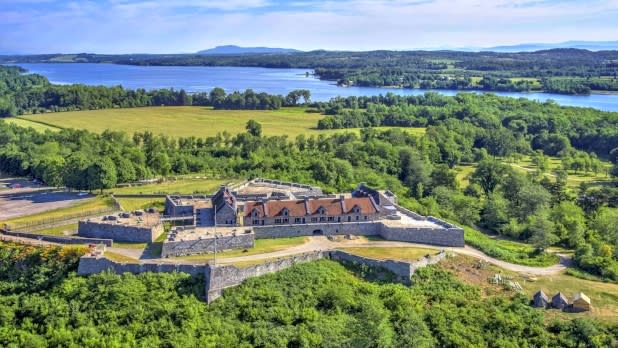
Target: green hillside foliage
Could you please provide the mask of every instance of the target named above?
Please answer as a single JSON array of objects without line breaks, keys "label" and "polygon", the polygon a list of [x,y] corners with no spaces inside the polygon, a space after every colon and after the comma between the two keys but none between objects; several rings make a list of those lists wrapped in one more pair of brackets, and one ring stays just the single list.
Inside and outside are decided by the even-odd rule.
[{"label": "green hillside foliage", "polygon": [[15,264],[27,258],[29,267],[46,268],[50,262],[56,262],[61,275],[43,287],[30,287],[29,280],[19,276],[19,269],[2,270],[2,288],[12,288],[11,293],[0,293],[0,346],[28,347],[74,346],[85,347],[399,347],[476,347],[480,346],[545,347],[608,347],[616,337],[616,329],[602,323],[586,320],[555,322],[546,327],[542,311],[529,307],[526,298],[517,295],[513,300],[502,298],[481,298],[479,289],[462,283],[450,274],[433,267],[422,269],[414,277],[415,285],[410,288],[397,284],[368,282],[357,277],[352,271],[333,261],[321,261],[299,265],[279,273],[250,279],[240,286],[226,291],[224,295],[209,306],[200,300],[203,290],[203,279],[191,277],[185,274],[163,274],[119,275],[107,273],[81,278],[74,274],[74,259],[60,257],[61,250],[52,249],[36,250],[3,244],[1,262]]}]

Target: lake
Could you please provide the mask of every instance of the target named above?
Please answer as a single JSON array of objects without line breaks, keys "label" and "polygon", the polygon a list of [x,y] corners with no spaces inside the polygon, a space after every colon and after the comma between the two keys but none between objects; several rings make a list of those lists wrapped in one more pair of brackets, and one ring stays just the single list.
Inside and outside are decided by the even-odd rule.
[{"label": "lake", "polygon": [[[335,96],[372,96],[390,92],[400,95],[418,95],[429,91],[424,89],[394,89],[363,87],[339,87],[334,82],[320,80],[305,74],[312,70],[300,69],[284,69],[232,67],[138,66],[106,64],[70,63],[41,63],[39,64],[16,64],[31,72],[46,76],[52,83],[63,84],[78,83],[82,84],[111,86],[120,85],[129,89],[142,88],[146,89],[167,88],[183,89],[189,92],[198,92],[209,91],[215,87],[222,87],[226,92],[241,91],[250,88],[258,92],[284,95],[295,89],[310,89],[313,101],[326,101]],[[608,111],[618,111],[618,95],[594,94],[587,96],[576,96],[541,93],[493,92],[498,95],[518,98],[521,97],[540,101],[553,100],[559,104],[571,106],[590,107]],[[454,95],[462,91],[452,90],[432,90],[445,95]]]}]

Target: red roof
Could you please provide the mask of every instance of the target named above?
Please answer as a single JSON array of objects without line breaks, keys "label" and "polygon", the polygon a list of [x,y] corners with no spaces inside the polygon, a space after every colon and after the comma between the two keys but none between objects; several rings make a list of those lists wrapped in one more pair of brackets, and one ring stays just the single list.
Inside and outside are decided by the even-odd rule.
[{"label": "red roof", "polygon": [[324,208],[326,216],[335,216],[354,213],[354,206],[360,209],[359,214],[373,214],[378,212],[370,197],[363,197],[361,198],[348,198],[344,199],[336,198],[308,199],[306,206],[304,200],[271,200],[264,202],[250,201],[245,203],[244,216],[250,216],[255,209],[258,213],[258,217],[275,217],[284,215],[284,209],[287,209],[288,216],[293,217],[297,217],[309,215],[319,215],[319,209]]}]

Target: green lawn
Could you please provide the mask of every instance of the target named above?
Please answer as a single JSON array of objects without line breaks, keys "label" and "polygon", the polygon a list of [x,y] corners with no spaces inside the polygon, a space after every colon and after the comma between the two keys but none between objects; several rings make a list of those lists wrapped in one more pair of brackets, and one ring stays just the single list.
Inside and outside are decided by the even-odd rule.
[{"label": "green lawn", "polygon": [[[255,246],[252,248],[244,250],[231,250],[217,253],[217,258],[227,258],[252,255],[263,254],[284,250],[292,247],[306,243],[308,239],[307,237],[290,237],[288,238],[258,239],[255,242]],[[196,261],[209,261],[214,258],[214,254],[204,254],[202,255],[193,255],[189,256],[175,257],[177,259]]]},{"label": "green lawn", "polygon": [[122,207],[124,211],[132,211],[145,209],[154,207],[160,211],[164,210],[164,204],[165,200],[162,198],[117,198],[117,202],[118,201]]},{"label": "green lawn", "polygon": [[[153,107],[97,110],[51,113],[21,116],[18,120],[10,119],[10,122],[20,122],[25,125],[34,124],[26,120],[36,121],[40,127],[47,126],[51,127],[85,129],[100,133],[107,129],[125,131],[129,133],[147,131],[180,137],[193,136],[202,137],[213,136],[224,131],[234,134],[244,132],[247,121],[252,119],[261,123],[264,135],[285,135],[292,137],[302,134],[308,135],[352,131],[358,133],[360,129],[340,130],[316,130],[317,123],[323,116],[317,113],[307,113],[303,107],[285,108],[271,111],[257,110],[215,110],[211,108],[185,106],[187,107]],[[405,128],[418,134],[424,133],[424,128]]]},{"label": "green lawn", "polygon": [[69,224],[55,227],[41,230],[34,231],[33,233],[39,234],[52,235],[61,236],[74,235],[78,228],[78,224],[76,223],[72,223],[74,224]]},{"label": "green lawn", "polygon": [[77,204],[36,214],[24,216],[0,222],[0,224],[6,223],[10,225],[16,226],[27,223],[32,225],[41,224],[54,220],[58,221],[66,217],[67,219],[72,216],[81,215],[96,214],[97,212],[114,207],[114,203],[111,197],[98,196],[94,198],[85,200]]},{"label": "green lawn", "polygon": [[125,187],[115,188],[107,191],[117,194],[144,194],[163,193],[167,194],[178,193],[188,194],[199,193],[212,193],[218,189],[223,184],[227,184],[234,181],[217,179],[204,179],[180,178],[182,179],[166,181],[161,183],[150,184],[139,186]]},{"label": "green lawn", "polygon": [[353,254],[370,258],[382,260],[387,259],[413,261],[421,258],[427,255],[435,255],[438,251],[434,249],[407,247],[395,247],[391,248],[385,247],[351,247],[349,248],[340,248],[340,250]]}]

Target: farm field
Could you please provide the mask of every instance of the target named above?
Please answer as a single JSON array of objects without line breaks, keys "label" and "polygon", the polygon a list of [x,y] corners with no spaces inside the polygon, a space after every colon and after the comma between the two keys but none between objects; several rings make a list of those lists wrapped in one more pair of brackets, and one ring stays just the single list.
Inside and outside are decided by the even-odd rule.
[{"label": "farm field", "polygon": [[4,121],[10,124],[13,124],[20,127],[28,128],[32,128],[39,132],[45,132],[46,130],[55,131],[59,131],[61,128],[56,127],[43,124],[20,118],[12,117],[10,118],[3,118]]},{"label": "farm field", "polygon": [[[317,113],[306,113],[303,107],[285,108],[270,111],[258,110],[215,110],[211,108],[186,106],[184,107],[152,107],[121,109],[114,109],[62,112],[22,116],[18,118],[9,118],[10,122],[25,126],[57,128],[69,128],[84,129],[95,132],[100,133],[107,129],[129,132],[127,133],[150,131],[156,134],[163,134],[176,137],[185,137],[192,136],[201,137],[214,136],[225,131],[234,134],[244,132],[247,121],[253,119],[262,124],[263,134],[268,136],[279,135],[286,135],[292,138],[300,134],[311,135],[326,134],[347,131],[359,133],[359,129],[331,130],[317,130],[317,123],[323,116]],[[417,134],[424,134],[424,128],[403,128],[408,131]]]}]

